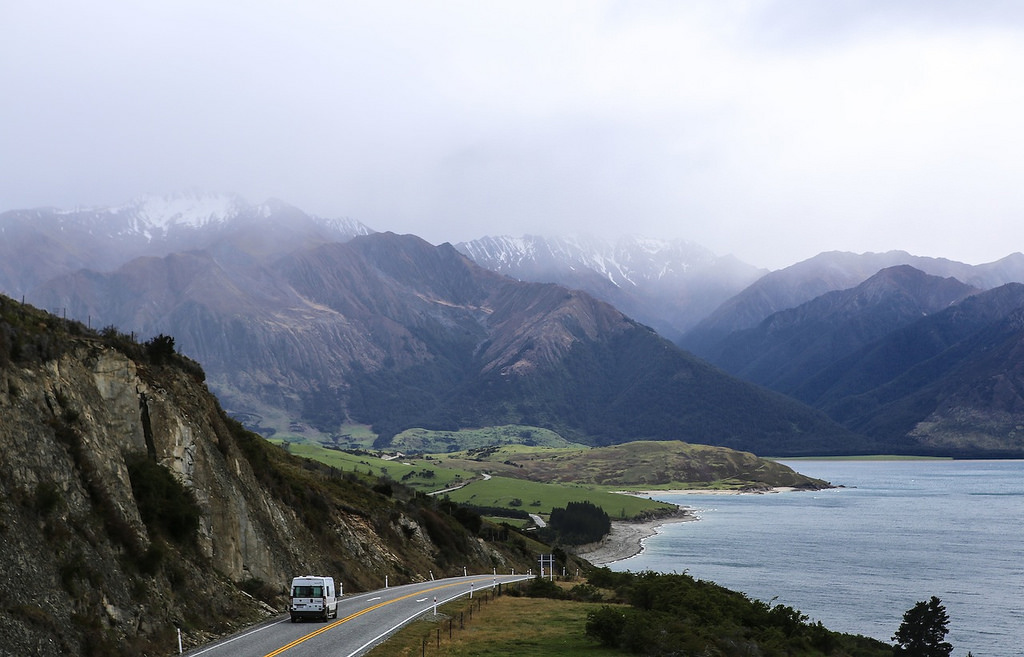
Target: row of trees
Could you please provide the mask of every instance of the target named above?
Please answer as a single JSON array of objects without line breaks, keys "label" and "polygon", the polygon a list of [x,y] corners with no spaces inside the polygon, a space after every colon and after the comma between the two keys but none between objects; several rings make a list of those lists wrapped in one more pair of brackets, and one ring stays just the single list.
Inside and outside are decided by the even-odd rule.
[{"label": "row of trees", "polygon": [[564,508],[553,508],[550,515],[548,526],[541,531],[540,537],[550,543],[560,543],[568,545],[581,545],[598,541],[611,531],[611,523],[608,514],[601,508],[588,501],[575,502],[570,500]]}]

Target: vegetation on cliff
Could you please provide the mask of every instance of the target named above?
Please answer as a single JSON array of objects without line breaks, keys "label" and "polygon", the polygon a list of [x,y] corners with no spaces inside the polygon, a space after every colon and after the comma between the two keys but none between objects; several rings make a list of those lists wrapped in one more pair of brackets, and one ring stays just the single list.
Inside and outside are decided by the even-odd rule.
[{"label": "vegetation on cliff", "polygon": [[142,343],[112,328],[97,330],[0,297],[0,554],[0,633],[10,654],[153,655],[170,653],[179,627],[189,647],[281,611],[287,578],[299,572],[324,572],[343,581],[346,592],[375,588],[388,576],[393,584],[438,575],[511,567],[526,570],[541,546],[510,528],[494,526],[473,513],[366,473],[345,472],[286,453],[227,417],[205,387],[202,367],[175,352],[173,339],[162,335]]}]

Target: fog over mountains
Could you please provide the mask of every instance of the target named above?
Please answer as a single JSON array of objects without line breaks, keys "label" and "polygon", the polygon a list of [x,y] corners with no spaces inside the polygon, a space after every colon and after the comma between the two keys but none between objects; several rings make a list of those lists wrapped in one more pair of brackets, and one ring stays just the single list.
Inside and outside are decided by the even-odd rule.
[{"label": "fog over mountains", "polygon": [[456,245],[457,249],[485,268],[522,280],[555,283],[585,291],[612,304],[627,314],[651,326],[668,339],[677,340],[724,301],[741,291],[766,273],[731,256],[721,257],[698,245],[682,240],[666,241],[627,235],[613,242],[590,237],[548,237],[531,235],[520,237],[486,237]]},{"label": "fog over mountains", "polygon": [[0,289],[12,297],[20,297],[54,277],[84,269],[101,272],[111,271],[139,256],[163,256],[178,252],[211,249],[215,251],[243,241],[238,250],[262,257],[273,257],[310,244],[344,241],[373,231],[355,220],[327,219],[308,215],[284,202],[272,200],[254,206],[235,195],[192,193],[166,196],[143,196],[119,207],[69,210],[50,208],[8,211],[0,215]]},{"label": "fog over mountains", "polygon": [[484,237],[464,244],[433,246],[415,237],[376,232],[356,221],[322,219],[276,200],[254,205],[234,196],[194,194],[143,198],[118,208],[81,210],[13,210],[0,215],[0,291],[59,314],[145,336],[174,335],[180,350],[202,362],[210,384],[228,410],[264,432],[300,431],[336,442],[346,421],[372,424],[383,446],[396,431],[415,426],[445,429],[503,423],[535,424],[596,445],[650,437],[717,444],[774,455],[881,451],[995,455],[1024,453],[1024,382],[1014,282],[1024,281],[1024,255],[1015,254],[981,267],[898,252],[879,254],[826,253],[770,274],[688,242],[625,237],[615,242],[579,237]]}]

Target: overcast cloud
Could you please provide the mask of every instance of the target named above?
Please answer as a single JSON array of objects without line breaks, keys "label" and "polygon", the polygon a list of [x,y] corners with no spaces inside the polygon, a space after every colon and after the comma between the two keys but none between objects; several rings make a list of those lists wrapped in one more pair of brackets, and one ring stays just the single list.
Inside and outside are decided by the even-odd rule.
[{"label": "overcast cloud", "polygon": [[372,2],[215,0],[166,2],[10,0],[0,5],[0,209],[120,205],[141,194],[191,190],[236,192],[254,202],[276,197],[321,216],[349,216],[379,230],[415,233],[434,243],[468,240],[488,234],[638,233],[661,238],[684,238],[760,266],[782,267],[825,250],[880,251],[895,249],[981,264],[1024,249],[1024,14],[1016,2],[779,1],[636,2],[560,1]]}]

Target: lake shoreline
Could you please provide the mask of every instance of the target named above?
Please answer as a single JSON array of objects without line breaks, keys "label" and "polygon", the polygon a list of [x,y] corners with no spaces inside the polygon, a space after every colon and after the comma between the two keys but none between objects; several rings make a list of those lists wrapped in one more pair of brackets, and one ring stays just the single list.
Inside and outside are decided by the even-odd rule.
[{"label": "lake shoreline", "polygon": [[[665,525],[700,520],[694,509],[687,507],[680,507],[674,514],[653,519],[636,521],[616,520],[611,521],[611,531],[600,541],[576,547],[573,553],[598,566],[603,566],[633,557],[643,552],[646,539],[659,533]],[[662,495],[743,495],[770,494],[803,490],[791,487],[776,487],[769,489],[727,490],[715,489],[682,489],[635,491],[617,491],[623,494],[652,498]]]},{"label": "lake shoreline", "polygon": [[698,520],[693,509],[682,508],[673,515],[650,520],[638,521],[626,521],[612,520],[611,531],[599,541],[576,547],[574,553],[595,565],[602,566],[633,557],[643,552],[645,539],[658,534],[665,525]]}]

